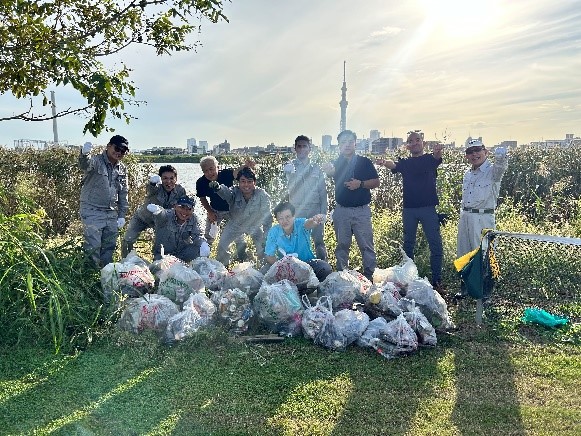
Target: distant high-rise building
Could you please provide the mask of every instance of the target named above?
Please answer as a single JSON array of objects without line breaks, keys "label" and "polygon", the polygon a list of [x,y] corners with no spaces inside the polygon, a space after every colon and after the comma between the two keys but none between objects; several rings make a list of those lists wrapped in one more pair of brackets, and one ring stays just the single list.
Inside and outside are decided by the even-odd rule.
[{"label": "distant high-rise building", "polygon": [[392,152],[403,145],[403,138],[378,138],[372,142],[371,149],[372,154],[384,154]]},{"label": "distant high-rise building", "polygon": [[371,130],[370,133],[369,138],[372,142],[373,141],[380,138],[381,136],[379,130]]},{"label": "distant high-rise building", "polygon": [[225,154],[230,153],[230,148],[231,146],[229,142],[225,139],[223,143],[220,143],[217,147],[217,154]]},{"label": "distant high-rise building", "polygon": [[186,146],[187,153],[192,154],[196,153],[196,139],[194,138],[190,138],[188,139],[187,140],[187,148]]},{"label": "distant high-rise building", "polygon": [[208,142],[204,140],[200,140],[198,146],[198,154],[206,154],[208,151]]},{"label": "distant high-rise building", "polygon": [[346,93],[347,89],[346,84],[346,61],[344,61],[344,78],[342,88],[341,87],[342,93],[342,98],[340,102],[341,113],[340,128],[340,132],[341,132],[347,129],[346,122],[346,110],[348,103],[346,99]]},{"label": "distant high-rise building", "polygon": [[332,143],[332,136],[330,135],[323,135],[321,144],[323,152],[324,151],[329,151],[331,147]]}]

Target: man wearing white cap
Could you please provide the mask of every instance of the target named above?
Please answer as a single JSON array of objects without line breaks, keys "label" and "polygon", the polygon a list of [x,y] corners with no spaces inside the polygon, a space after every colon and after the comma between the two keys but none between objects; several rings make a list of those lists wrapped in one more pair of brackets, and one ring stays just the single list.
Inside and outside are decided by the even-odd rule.
[{"label": "man wearing white cap", "polygon": [[457,256],[459,257],[477,248],[480,244],[483,229],[488,228],[495,229],[495,217],[494,213],[497,203],[502,178],[508,166],[508,160],[505,147],[496,147],[494,154],[494,163],[487,159],[488,152],[480,140],[469,140],[466,145],[465,158],[471,164],[471,168],[467,170],[463,178],[462,197],[457,239]]}]

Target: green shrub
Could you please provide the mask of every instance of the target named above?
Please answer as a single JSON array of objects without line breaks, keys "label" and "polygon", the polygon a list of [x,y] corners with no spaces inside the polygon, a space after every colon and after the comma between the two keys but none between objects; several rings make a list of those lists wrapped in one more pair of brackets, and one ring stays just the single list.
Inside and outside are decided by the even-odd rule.
[{"label": "green shrub", "polygon": [[76,346],[87,342],[93,333],[91,329],[96,325],[100,313],[102,301],[98,273],[84,266],[84,256],[81,250],[79,241],[69,240],[59,243],[53,242],[49,245],[39,232],[47,216],[41,211],[33,214],[20,214],[9,217],[0,215],[0,304],[0,342],[7,344],[16,343],[22,340],[31,340],[44,343],[49,337],[56,352],[64,346]]}]

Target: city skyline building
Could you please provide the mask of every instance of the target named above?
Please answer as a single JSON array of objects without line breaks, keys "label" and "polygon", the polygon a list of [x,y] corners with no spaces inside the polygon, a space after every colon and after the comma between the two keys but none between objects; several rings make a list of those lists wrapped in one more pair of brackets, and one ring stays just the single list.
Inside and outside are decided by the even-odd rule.
[{"label": "city skyline building", "polygon": [[188,138],[186,142],[186,147],[187,153],[188,153],[192,154],[196,152],[197,144],[196,139],[194,138]]}]

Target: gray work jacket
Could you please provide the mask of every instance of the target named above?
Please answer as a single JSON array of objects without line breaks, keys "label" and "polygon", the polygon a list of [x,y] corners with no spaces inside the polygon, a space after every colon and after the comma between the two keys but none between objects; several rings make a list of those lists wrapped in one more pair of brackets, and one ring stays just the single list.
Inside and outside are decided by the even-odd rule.
[{"label": "gray work jacket", "polygon": [[84,171],[83,184],[81,190],[80,204],[81,210],[86,209],[93,209],[105,211],[117,211],[118,217],[125,217],[128,207],[128,197],[127,174],[126,166],[120,162],[114,165],[109,160],[105,151],[100,154],[92,157],[82,154],[79,157],[79,167]]},{"label": "gray work jacket", "polygon": [[165,209],[172,208],[177,203],[177,199],[187,194],[185,188],[178,184],[176,184],[173,190],[169,192],[166,191],[161,184],[148,183],[146,187],[146,196],[143,204],[139,206],[135,213],[140,220],[151,226],[154,222],[153,214],[147,210],[147,204],[155,204],[160,206]]},{"label": "gray work jacket", "polygon": [[292,162],[296,171],[286,173],[288,185],[288,193],[289,201],[295,208],[295,216],[309,218],[316,214],[321,214],[326,215],[328,210],[328,200],[326,186],[325,176],[321,169],[318,165],[309,162],[303,163],[298,159],[294,159]]},{"label": "gray work jacket", "polygon": [[224,185],[220,185],[218,192],[217,190],[218,195],[228,203],[230,208],[230,218],[228,222],[237,226],[245,232],[251,234],[253,229],[259,228],[262,224],[265,232],[269,230],[272,225],[271,205],[270,198],[264,189],[256,187],[252,196],[247,202],[244,198],[238,186],[229,188]]},{"label": "gray work jacket", "polygon": [[192,215],[189,220],[182,224],[178,224],[174,208],[166,209],[157,215],[154,215],[155,231],[154,256],[160,257],[161,251],[161,245],[163,245],[165,254],[178,253],[189,245],[193,245],[199,248],[205,239],[203,238],[199,222],[195,214]]}]

